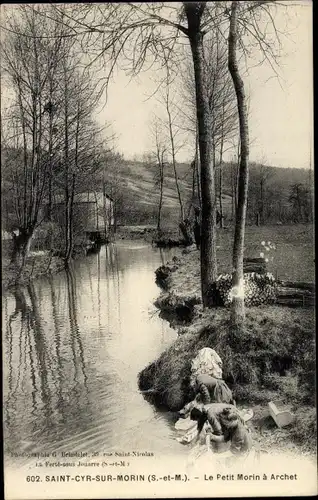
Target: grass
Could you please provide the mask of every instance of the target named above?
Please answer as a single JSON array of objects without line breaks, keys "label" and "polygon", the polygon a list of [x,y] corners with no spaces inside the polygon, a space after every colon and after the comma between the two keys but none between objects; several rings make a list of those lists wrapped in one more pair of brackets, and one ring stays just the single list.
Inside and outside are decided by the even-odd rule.
[{"label": "grass", "polygon": [[[265,252],[269,259],[267,266],[268,271],[272,273],[276,279],[282,280],[314,282],[315,269],[313,238],[313,227],[310,223],[286,226],[265,226],[261,227],[247,226],[245,237],[245,257],[252,258],[259,257],[261,252]],[[180,269],[172,278],[173,282],[172,287],[176,293],[189,287],[200,291],[200,269],[199,252],[191,252],[183,257],[183,265]],[[225,230],[218,230],[216,243],[217,247],[217,263],[219,274],[231,272],[232,264],[233,230],[230,228]],[[276,249],[267,253],[261,244],[262,241],[275,243]]]},{"label": "grass", "polygon": [[[272,306],[253,307],[247,308],[245,330],[238,335],[231,324],[229,309],[221,308],[202,310],[201,306],[195,305],[194,316],[190,324],[183,325],[175,342],[156,360],[144,369],[140,374],[139,382],[142,389],[153,389],[154,403],[176,412],[194,397],[189,385],[191,361],[202,347],[211,347],[217,351],[223,360],[223,376],[231,388],[238,404],[252,406],[255,413],[252,426],[255,440],[268,450],[277,440],[277,446],[296,448],[306,453],[315,451],[315,326],[313,309]],[[269,264],[269,270],[280,279],[295,281],[313,281],[314,267],[311,226],[300,225],[295,226],[247,228],[245,256],[258,257],[262,240],[274,242],[276,246],[275,257]],[[163,292],[157,303],[182,303],[187,298],[200,295],[199,262],[199,251],[192,251],[183,255],[168,280],[168,291]],[[276,428],[268,414],[267,403],[272,400],[291,405],[296,418],[294,424],[283,430]],[[232,233],[225,230],[218,233],[218,258],[219,272],[229,272],[231,265]]]}]

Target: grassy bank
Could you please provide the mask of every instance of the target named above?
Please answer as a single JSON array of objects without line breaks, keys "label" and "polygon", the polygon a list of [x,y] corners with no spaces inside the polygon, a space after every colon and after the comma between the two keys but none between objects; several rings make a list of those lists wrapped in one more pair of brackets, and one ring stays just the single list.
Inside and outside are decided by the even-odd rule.
[{"label": "grassy bank", "polygon": [[[246,226],[245,247],[245,257],[252,258],[259,257],[262,251],[268,259],[267,268],[278,280],[303,281],[313,281],[315,270],[313,239],[314,239],[313,228],[311,224],[301,224],[297,225],[292,225],[280,226],[276,225],[259,227],[251,226]],[[233,229],[229,228],[224,230],[218,230],[216,243],[217,247],[217,264],[219,273],[226,273],[230,271],[232,267]],[[173,286],[177,291],[185,286],[200,290],[199,265],[199,254],[197,251],[194,258],[193,252],[184,258],[189,264],[180,269],[180,273],[176,275],[176,279]],[[262,242],[267,243],[269,241],[275,244],[276,250],[265,251]],[[190,270],[190,276],[186,276]]]},{"label": "grassy bank", "polygon": [[[21,285],[25,285],[38,277],[56,273],[64,269],[65,269],[64,259],[60,256],[55,254],[49,250],[31,250],[27,257],[25,265],[21,273],[19,268],[16,264],[11,262],[11,241],[2,244],[2,292],[18,284]],[[86,255],[86,250],[80,246],[74,249],[73,260],[80,258]]]},{"label": "grassy bank", "polygon": [[[32,242],[31,251],[27,258],[25,266],[19,278],[19,285],[25,285],[30,281],[41,276],[58,272],[64,269],[64,262],[62,257],[57,255],[60,250],[58,237],[56,235],[56,246],[55,251],[56,255],[53,255],[51,251],[45,249],[45,242],[43,238]],[[15,285],[17,281],[19,270],[15,264],[11,263],[12,241],[10,239],[2,241],[2,292]],[[135,240],[144,240],[151,244],[157,233],[156,227],[151,225],[144,225],[142,226],[120,226],[114,238],[115,241],[124,239]],[[84,238],[81,242],[78,237],[77,245],[74,249],[73,260],[84,257],[87,251],[87,242]],[[167,235],[175,235],[174,229],[167,229]]]},{"label": "grassy bank", "polygon": [[[19,278],[19,284],[24,285],[28,283],[32,280],[38,277],[58,272],[64,268],[64,264],[61,258],[52,256],[47,252],[37,252],[32,254],[27,258],[25,266]],[[8,256],[4,256],[2,259],[2,291],[4,291],[15,285],[18,277],[19,271],[15,265],[11,263]]]},{"label": "grassy bank", "polygon": [[[31,243],[31,247],[29,252],[22,273],[18,265],[12,262],[13,243],[11,239],[2,240],[2,289],[3,291],[17,284],[24,285],[34,279],[44,275],[53,274],[65,269],[63,241],[60,230],[56,225],[48,224],[44,224],[42,229],[38,229]],[[92,253],[98,252],[102,243],[93,241],[84,233],[75,234],[72,256],[72,260],[76,260]]]},{"label": "grassy bank", "polygon": [[167,247],[182,246],[183,244],[182,237],[177,227],[177,224],[169,226],[165,226],[160,235],[155,225],[135,225],[119,226],[116,233],[115,239],[123,240],[124,239],[134,240],[135,239],[142,239],[151,244],[161,247]]},{"label": "grassy bank", "polygon": [[[294,308],[274,306],[251,307],[247,309],[246,327],[243,335],[238,336],[231,325],[229,309],[221,308],[203,311],[199,303],[200,292],[199,269],[199,252],[194,250],[172,262],[166,285],[157,302],[164,315],[169,312],[171,316],[174,308],[192,304],[192,315],[176,318],[173,323],[179,328],[179,337],[161,356],[141,372],[139,382],[142,390],[151,390],[152,402],[173,411],[179,410],[185,403],[193,398],[189,385],[191,361],[202,347],[210,347],[216,350],[222,358],[224,378],[232,389],[238,405],[253,407],[255,416],[251,424],[254,438],[264,448],[270,449],[274,442],[276,447],[301,449],[305,453],[314,451],[316,418],[315,406],[315,357],[314,310],[309,308]],[[280,228],[273,239],[271,228],[248,229],[246,245],[248,257],[254,257],[263,239],[274,241],[276,245],[275,260],[269,262],[269,269],[282,279],[313,281],[313,266],[311,232],[302,226],[295,228]],[[278,429],[268,414],[267,405],[269,401],[280,402],[290,406],[296,417],[295,423],[285,429]],[[222,249],[218,252],[220,272],[228,272],[230,253],[230,234],[225,233],[219,235],[218,245]],[[298,255],[299,259],[297,265],[291,265],[291,256]]]}]

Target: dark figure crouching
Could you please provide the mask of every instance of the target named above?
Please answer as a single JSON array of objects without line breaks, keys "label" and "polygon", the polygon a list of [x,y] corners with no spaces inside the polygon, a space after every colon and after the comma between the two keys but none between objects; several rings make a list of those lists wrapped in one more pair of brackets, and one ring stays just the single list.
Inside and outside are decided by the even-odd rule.
[{"label": "dark figure crouching", "polygon": [[223,409],[219,412],[213,411],[213,408],[205,409],[192,408],[190,418],[198,422],[198,431],[199,437],[204,427],[205,421],[209,423],[211,428],[210,430],[212,445],[212,449],[217,452],[225,451],[228,449],[235,455],[247,454],[252,449],[252,443],[251,438],[244,422],[239,415],[235,407],[231,406]]}]

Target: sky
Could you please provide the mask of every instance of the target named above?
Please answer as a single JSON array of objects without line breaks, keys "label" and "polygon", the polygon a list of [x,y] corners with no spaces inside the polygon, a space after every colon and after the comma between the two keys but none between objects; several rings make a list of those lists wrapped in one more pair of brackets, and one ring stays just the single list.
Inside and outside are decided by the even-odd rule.
[{"label": "sky", "polygon": [[[286,34],[286,22],[288,36],[281,36],[281,48],[278,72],[278,77],[268,63],[256,67],[252,57],[248,62],[248,70],[243,75],[249,102],[250,160],[274,166],[285,167],[308,168],[313,165],[313,73],[312,50],[312,4],[310,0],[286,0],[287,10],[279,7],[275,19],[276,27]],[[149,98],[155,91],[157,74],[151,71],[141,73],[138,78],[132,79],[121,70],[117,70],[109,86],[107,103],[104,95],[102,99],[101,111],[94,117],[103,126],[107,123],[111,123],[111,129],[116,137],[112,145],[127,158],[141,157],[153,148],[150,124],[154,111],[160,114],[160,107],[158,103],[158,95]],[[184,146],[178,153],[177,161],[191,161],[193,157],[193,144],[188,139]],[[10,91],[2,87],[1,92],[3,96],[8,97]],[[230,150],[223,159],[228,160],[234,154]]]},{"label": "sky", "polygon": [[[313,134],[313,118],[312,114],[313,104],[312,32],[312,9],[310,0],[306,0],[298,5],[291,1],[287,2],[288,8],[288,37],[281,36],[282,46],[279,67],[279,77],[277,77],[270,66],[266,63],[255,68],[251,67],[244,77],[247,92],[250,98],[250,110],[249,121],[251,145],[250,156],[251,161],[261,161],[269,165],[284,167],[309,168],[311,162]],[[151,72],[140,74],[137,80],[131,80],[124,72],[119,70],[110,84],[107,103],[101,113],[95,116],[100,123],[111,122],[112,128],[116,135],[116,147],[128,158],[139,156],[151,149],[151,135],[149,129],[149,124],[154,108],[158,106],[156,97],[146,100],[155,88]],[[285,29],[286,17],[282,10],[276,17],[277,28]],[[178,159],[183,162],[189,159],[189,146],[180,151]]]}]

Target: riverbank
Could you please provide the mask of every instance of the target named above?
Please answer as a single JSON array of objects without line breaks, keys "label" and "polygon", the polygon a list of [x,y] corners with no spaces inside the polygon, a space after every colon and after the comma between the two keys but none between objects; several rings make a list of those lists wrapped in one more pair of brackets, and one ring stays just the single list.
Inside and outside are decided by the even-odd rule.
[{"label": "riverbank", "polygon": [[118,226],[116,233],[116,239],[121,240],[126,240],[124,239],[133,240],[139,240],[141,239],[160,248],[185,247],[185,243],[183,239],[181,234],[176,225],[170,227],[166,227],[159,233],[157,228],[153,225],[138,225],[134,226]]},{"label": "riverbank", "polygon": [[[64,263],[62,258],[50,255],[49,252],[40,252],[35,252],[28,257],[26,263],[25,267],[19,279],[19,285],[25,285],[37,278],[44,275],[54,274],[64,269]],[[17,267],[11,263],[9,257],[2,257],[2,293],[14,286],[15,286],[18,273]]]},{"label": "riverbank", "polygon": [[[189,382],[191,361],[202,347],[210,347],[216,350],[223,360],[223,376],[232,390],[238,406],[253,408],[254,417],[250,424],[254,441],[258,442],[263,449],[270,450],[273,446],[283,452],[287,450],[310,454],[315,453],[316,415],[314,395],[315,367],[314,310],[310,308],[294,308],[275,306],[247,307],[246,327],[243,336],[238,337],[231,327],[229,309],[223,308],[203,310],[200,302],[199,252],[192,248],[180,258],[175,258],[166,268],[161,285],[163,289],[156,303],[162,317],[168,319],[171,325],[178,329],[178,338],[158,359],[148,365],[139,375],[139,385],[142,390],[150,390],[151,400],[155,405],[173,411],[180,410],[192,397]],[[295,416],[295,423],[284,429],[278,429],[269,415],[267,403],[271,401],[290,406]]]},{"label": "riverbank", "polygon": [[[65,268],[63,258],[53,254],[48,250],[37,250],[29,252],[24,269],[19,279],[19,285],[26,285],[31,281],[42,276],[46,276],[51,274],[55,274],[61,271]],[[19,270],[11,261],[10,257],[11,241],[6,240],[2,242],[2,292],[3,292],[15,286]],[[153,239],[157,233],[155,226],[121,226],[113,239],[114,241],[119,240],[141,240],[151,244]],[[75,260],[86,257],[90,253],[95,252],[93,247],[86,252],[84,248],[79,246],[75,252],[72,259]],[[96,251],[99,251],[99,247],[96,247]]]},{"label": "riverbank", "polygon": [[[65,269],[64,260],[61,256],[54,255],[49,250],[40,250],[36,251],[31,251],[28,256],[23,270],[19,278],[18,283],[21,286],[26,285],[35,279],[44,276],[55,274]],[[3,249],[2,266],[2,292],[16,286],[19,270],[15,264],[11,262],[10,255],[8,248]],[[73,260],[85,257],[89,254],[79,250],[74,253]]]}]

